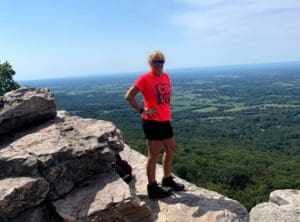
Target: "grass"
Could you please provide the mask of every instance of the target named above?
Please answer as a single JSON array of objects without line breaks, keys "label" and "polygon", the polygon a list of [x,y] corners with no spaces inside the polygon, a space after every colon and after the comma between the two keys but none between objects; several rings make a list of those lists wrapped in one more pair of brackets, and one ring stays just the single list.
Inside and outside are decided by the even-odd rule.
[{"label": "grass", "polygon": [[200,109],[193,110],[192,112],[197,112],[204,113],[216,111],[218,110],[218,107],[215,107],[211,106],[213,107],[208,107]]},{"label": "grass", "polygon": [[296,108],[300,107],[300,105],[296,105],[282,104],[265,104],[261,106],[262,109],[275,108]]},{"label": "grass", "polygon": [[221,121],[224,120],[232,120],[235,118],[231,116],[211,116],[213,117],[209,117],[206,119],[211,120]]}]

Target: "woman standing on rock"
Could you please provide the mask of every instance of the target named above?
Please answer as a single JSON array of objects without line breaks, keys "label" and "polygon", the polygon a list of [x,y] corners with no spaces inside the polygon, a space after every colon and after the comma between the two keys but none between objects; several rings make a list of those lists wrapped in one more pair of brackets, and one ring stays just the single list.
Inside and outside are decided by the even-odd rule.
[{"label": "woman standing on rock", "polygon": [[[143,131],[147,140],[148,148],[147,173],[148,181],[147,189],[149,198],[163,198],[171,195],[171,190],[180,191],[185,189],[183,184],[176,183],[171,175],[172,164],[175,151],[175,139],[170,121],[171,117],[170,101],[171,91],[171,86],[168,74],[163,72],[163,66],[165,62],[165,58],[162,52],[158,51],[154,51],[149,54],[148,61],[150,71],[138,77],[131,88],[126,93],[125,98],[133,108],[141,114]],[[158,185],[155,177],[157,157],[159,156],[161,145],[164,149],[163,160],[164,177],[162,179],[162,186]],[[137,102],[135,97],[139,91],[143,95],[144,107],[141,107]]]}]

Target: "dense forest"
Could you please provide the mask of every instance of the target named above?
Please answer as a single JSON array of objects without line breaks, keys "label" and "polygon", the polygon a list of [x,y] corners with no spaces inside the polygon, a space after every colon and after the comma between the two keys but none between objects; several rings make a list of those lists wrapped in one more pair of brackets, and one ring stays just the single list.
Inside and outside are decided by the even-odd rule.
[{"label": "dense forest", "polygon": [[[259,202],[267,201],[269,193],[274,190],[287,188],[300,189],[300,63],[284,63],[280,64],[246,65],[210,68],[199,68],[176,70],[168,70],[172,83],[172,124],[176,135],[177,151],[174,162],[174,173],[182,178],[202,187],[216,191],[239,201],[249,209]],[[141,129],[139,115],[127,103],[124,99],[124,94],[139,73],[135,73],[109,76],[93,76],[78,78],[23,82],[22,85],[26,85],[50,88],[55,94],[56,102],[59,110],[63,109],[74,115],[112,121],[122,130],[125,142],[143,154],[147,152],[144,136]],[[140,95],[138,100],[142,103]]]}]

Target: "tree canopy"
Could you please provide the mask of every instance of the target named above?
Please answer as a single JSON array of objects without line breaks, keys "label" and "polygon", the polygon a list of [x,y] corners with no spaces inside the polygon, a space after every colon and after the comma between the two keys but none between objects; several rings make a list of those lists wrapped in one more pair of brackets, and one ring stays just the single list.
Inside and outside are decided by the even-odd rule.
[{"label": "tree canopy", "polygon": [[15,75],[15,72],[10,64],[7,61],[3,63],[0,62],[0,96],[4,95],[6,92],[20,88],[20,86],[17,82],[13,80],[13,75]]}]

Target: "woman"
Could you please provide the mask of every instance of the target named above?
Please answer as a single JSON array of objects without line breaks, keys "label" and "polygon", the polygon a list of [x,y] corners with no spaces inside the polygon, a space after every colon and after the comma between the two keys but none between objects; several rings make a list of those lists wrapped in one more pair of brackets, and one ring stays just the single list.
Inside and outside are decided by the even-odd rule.
[{"label": "woman", "polygon": [[[171,195],[171,190],[180,191],[185,189],[183,184],[176,183],[171,175],[172,163],[175,150],[175,141],[172,127],[170,122],[171,116],[170,102],[171,88],[170,80],[168,74],[163,72],[163,66],[165,62],[165,58],[162,52],[158,51],[152,51],[148,58],[148,64],[150,68],[150,71],[142,75],[134,82],[133,86],[129,89],[125,95],[125,98],[133,108],[141,114],[143,131],[147,140],[148,148],[147,173],[148,181],[147,189],[149,198],[159,198],[166,197]],[[162,186],[158,185],[155,177],[157,157],[159,156],[161,146],[164,148],[163,161],[164,176],[162,180]],[[135,97],[139,91],[143,95],[144,107],[141,107],[137,102]]]}]

